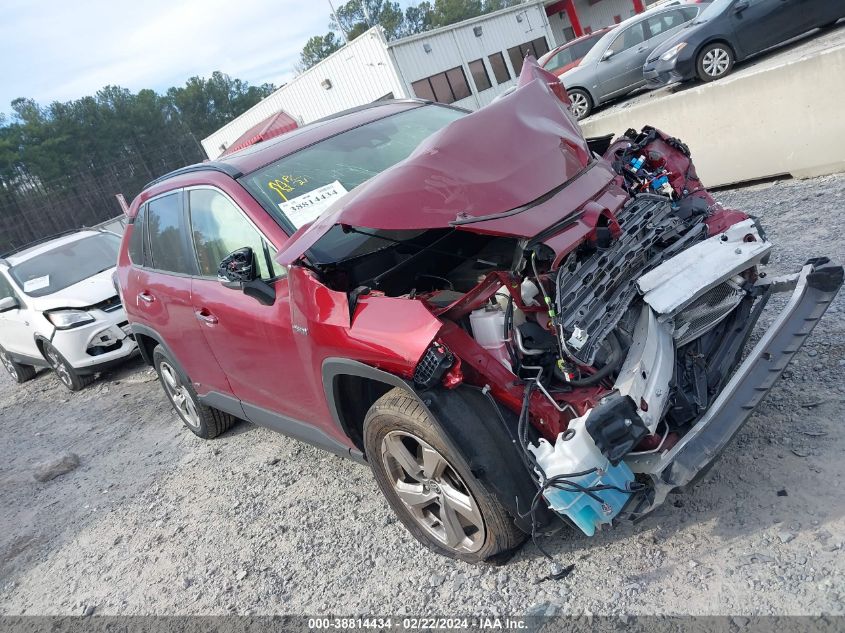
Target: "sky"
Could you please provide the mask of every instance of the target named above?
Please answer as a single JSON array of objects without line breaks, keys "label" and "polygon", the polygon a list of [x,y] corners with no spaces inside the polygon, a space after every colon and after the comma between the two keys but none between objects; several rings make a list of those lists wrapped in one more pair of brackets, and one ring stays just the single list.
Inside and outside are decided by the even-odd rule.
[{"label": "sky", "polygon": [[11,113],[10,101],[18,97],[29,97],[44,105],[56,100],[66,101],[92,94],[105,85],[119,85],[135,92],[145,87],[161,92],[174,85],[181,85],[192,75],[208,76],[216,69],[254,84],[269,82],[279,85],[290,79],[302,47],[311,35],[327,33],[330,13],[328,0],[63,0],[2,0],[0,11],[0,112]]}]

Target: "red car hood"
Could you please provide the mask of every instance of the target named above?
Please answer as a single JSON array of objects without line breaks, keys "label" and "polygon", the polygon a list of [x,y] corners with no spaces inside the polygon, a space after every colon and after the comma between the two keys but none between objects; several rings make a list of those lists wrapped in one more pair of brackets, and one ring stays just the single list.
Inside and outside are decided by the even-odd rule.
[{"label": "red car hood", "polygon": [[[517,91],[450,124],[423,141],[409,157],[356,188],[335,203],[313,223],[298,230],[279,255],[278,261],[287,265],[298,259],[323,235],[336,224],[383,230],[445,228],[464,221],[503,213],[534,201],[584,171],[590,160],[590,152],[578,126],[561,97],[566,98],[556,77],[529,59],[525,63]],[[518,215],[511,220],[518,224]]]}]

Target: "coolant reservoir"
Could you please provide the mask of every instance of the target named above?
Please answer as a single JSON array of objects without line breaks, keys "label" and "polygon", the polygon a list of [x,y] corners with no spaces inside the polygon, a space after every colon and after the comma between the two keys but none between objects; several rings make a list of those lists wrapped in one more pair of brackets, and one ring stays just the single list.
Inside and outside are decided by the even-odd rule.
[{"label": "coolant reservoir", "polygon": [[[586,415],[570,422],[568,429],[557,437],[554,447],[544,439],[540,439],[537,447],[529,444],[528,448],[535,456],[547,479],[555,476],[584,471],[596,468],[595,473],[568,478],[580,486],[587,487],[611,485],[625,491],[634,480],[633,473],[623,461],[614,467],[598,449],[585,427]],[[551,509],[570,518],[586,535],[592,536],[600,524],[610,523],[628,501],[632,494],[613,490],[602,490],[593,492],[601,502],[582,492],[569,492],[553,488],[546,488],[544,496]]]},{"label": "coolant reservoir", "polygon": [[512,371],[510,359],[505,343],[504,327],[505,321],[505,313],[497,306],[490,306],[473,311],[470,315],[470,321],[473,337],[479,345],[483,347],[505,366],[508,370]]}]

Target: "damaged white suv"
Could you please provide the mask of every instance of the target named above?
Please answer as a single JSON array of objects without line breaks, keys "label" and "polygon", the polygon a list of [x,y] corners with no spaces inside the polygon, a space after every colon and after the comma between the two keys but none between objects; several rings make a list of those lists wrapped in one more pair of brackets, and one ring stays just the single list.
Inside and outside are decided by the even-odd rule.
[{"label": "damaged white suv", "polygon": [[94,380],[95,374],[131,356],[138,349],[129,331],[124,309],[112,281],[120,240],[117,235],[105,231],[83,230],[34,244],[0,258],[0,361],[16,383],[22,383],[35,377],[37,367],[50,367],[69,390],[78,391]]}]

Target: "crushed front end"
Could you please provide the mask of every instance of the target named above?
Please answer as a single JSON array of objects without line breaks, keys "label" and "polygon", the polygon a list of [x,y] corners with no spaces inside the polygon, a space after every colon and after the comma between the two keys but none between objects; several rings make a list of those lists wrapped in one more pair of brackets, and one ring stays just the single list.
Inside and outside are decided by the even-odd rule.
[{"label": "crushed front end", "polygon": [[[322,259],[310,250],[310,269],[323,285],[348,298],[349,339],[362,341],[362,361],[378,365],[378,323],[389,323],[394,334],[397,301],[424,307],[425,341],[414,335],[416,357],[405,367],[406,353],[390,365],[426,401],[465,387],[477,390],[494,403],[488,424],[503,426],[535,488],[534,498],[501,497],[522,527],[537,528],[537,507],[549,508],[589,536],[621,515],[640,518],[662,503],[669,491],[689,484],[706,471],[771,388],[827,308],[843,283],[843,268],[818,257],[790,276],[770,277],[765,269],[772,247],[757,219],[717,204],[699,180],[688,147],[654,128],[627,132],[614,143],[586,142],[565,104],[528,59],[517,91],[432,135],[408,159],[360,186],[299,238],[283,263],[292,262],[310,247],[350,234],[361,242],[351,257]],[[792,293],[786,306],[749,351],[747,343],[768,301],[775,293]],[[522,151],[504,155],[501,149],[522,143]]]},{"label": "crushed front end", "polygon": [[[512,268],[485,272],[477,285],[463,294],[443,289],[423,298],[445,324],[439,335],[436,354],[429,352],[427,381],[418,383],[419,389],[453,388],[462,382],[487,388],[497,401],[517,415],[513,438],[523,451],[525,467],[535,478],[539,496],[521,501],[522,512],[536,509],[538,500],[588,536],[620,516],[637,520],[662,503],[671,490],[690,484],[708,468],[743,425],[813,329],[842,285],[843,269],[824,258],[811,259],[795,274],[772,278],[764,269],[773,247],[757,219],[720,206],[699,182],[687,147],[655,129],[628,133],[608,149],[605,158],[617,174],[613,184],[628,194],[619,207],[595,209],[587,203],[538,237],[520,239]],[[771,297],[777,293],[791,294],[786,306],[749,351],[753,330]],[[445,291],[455,300],[440,308],[435,298]]]}]

